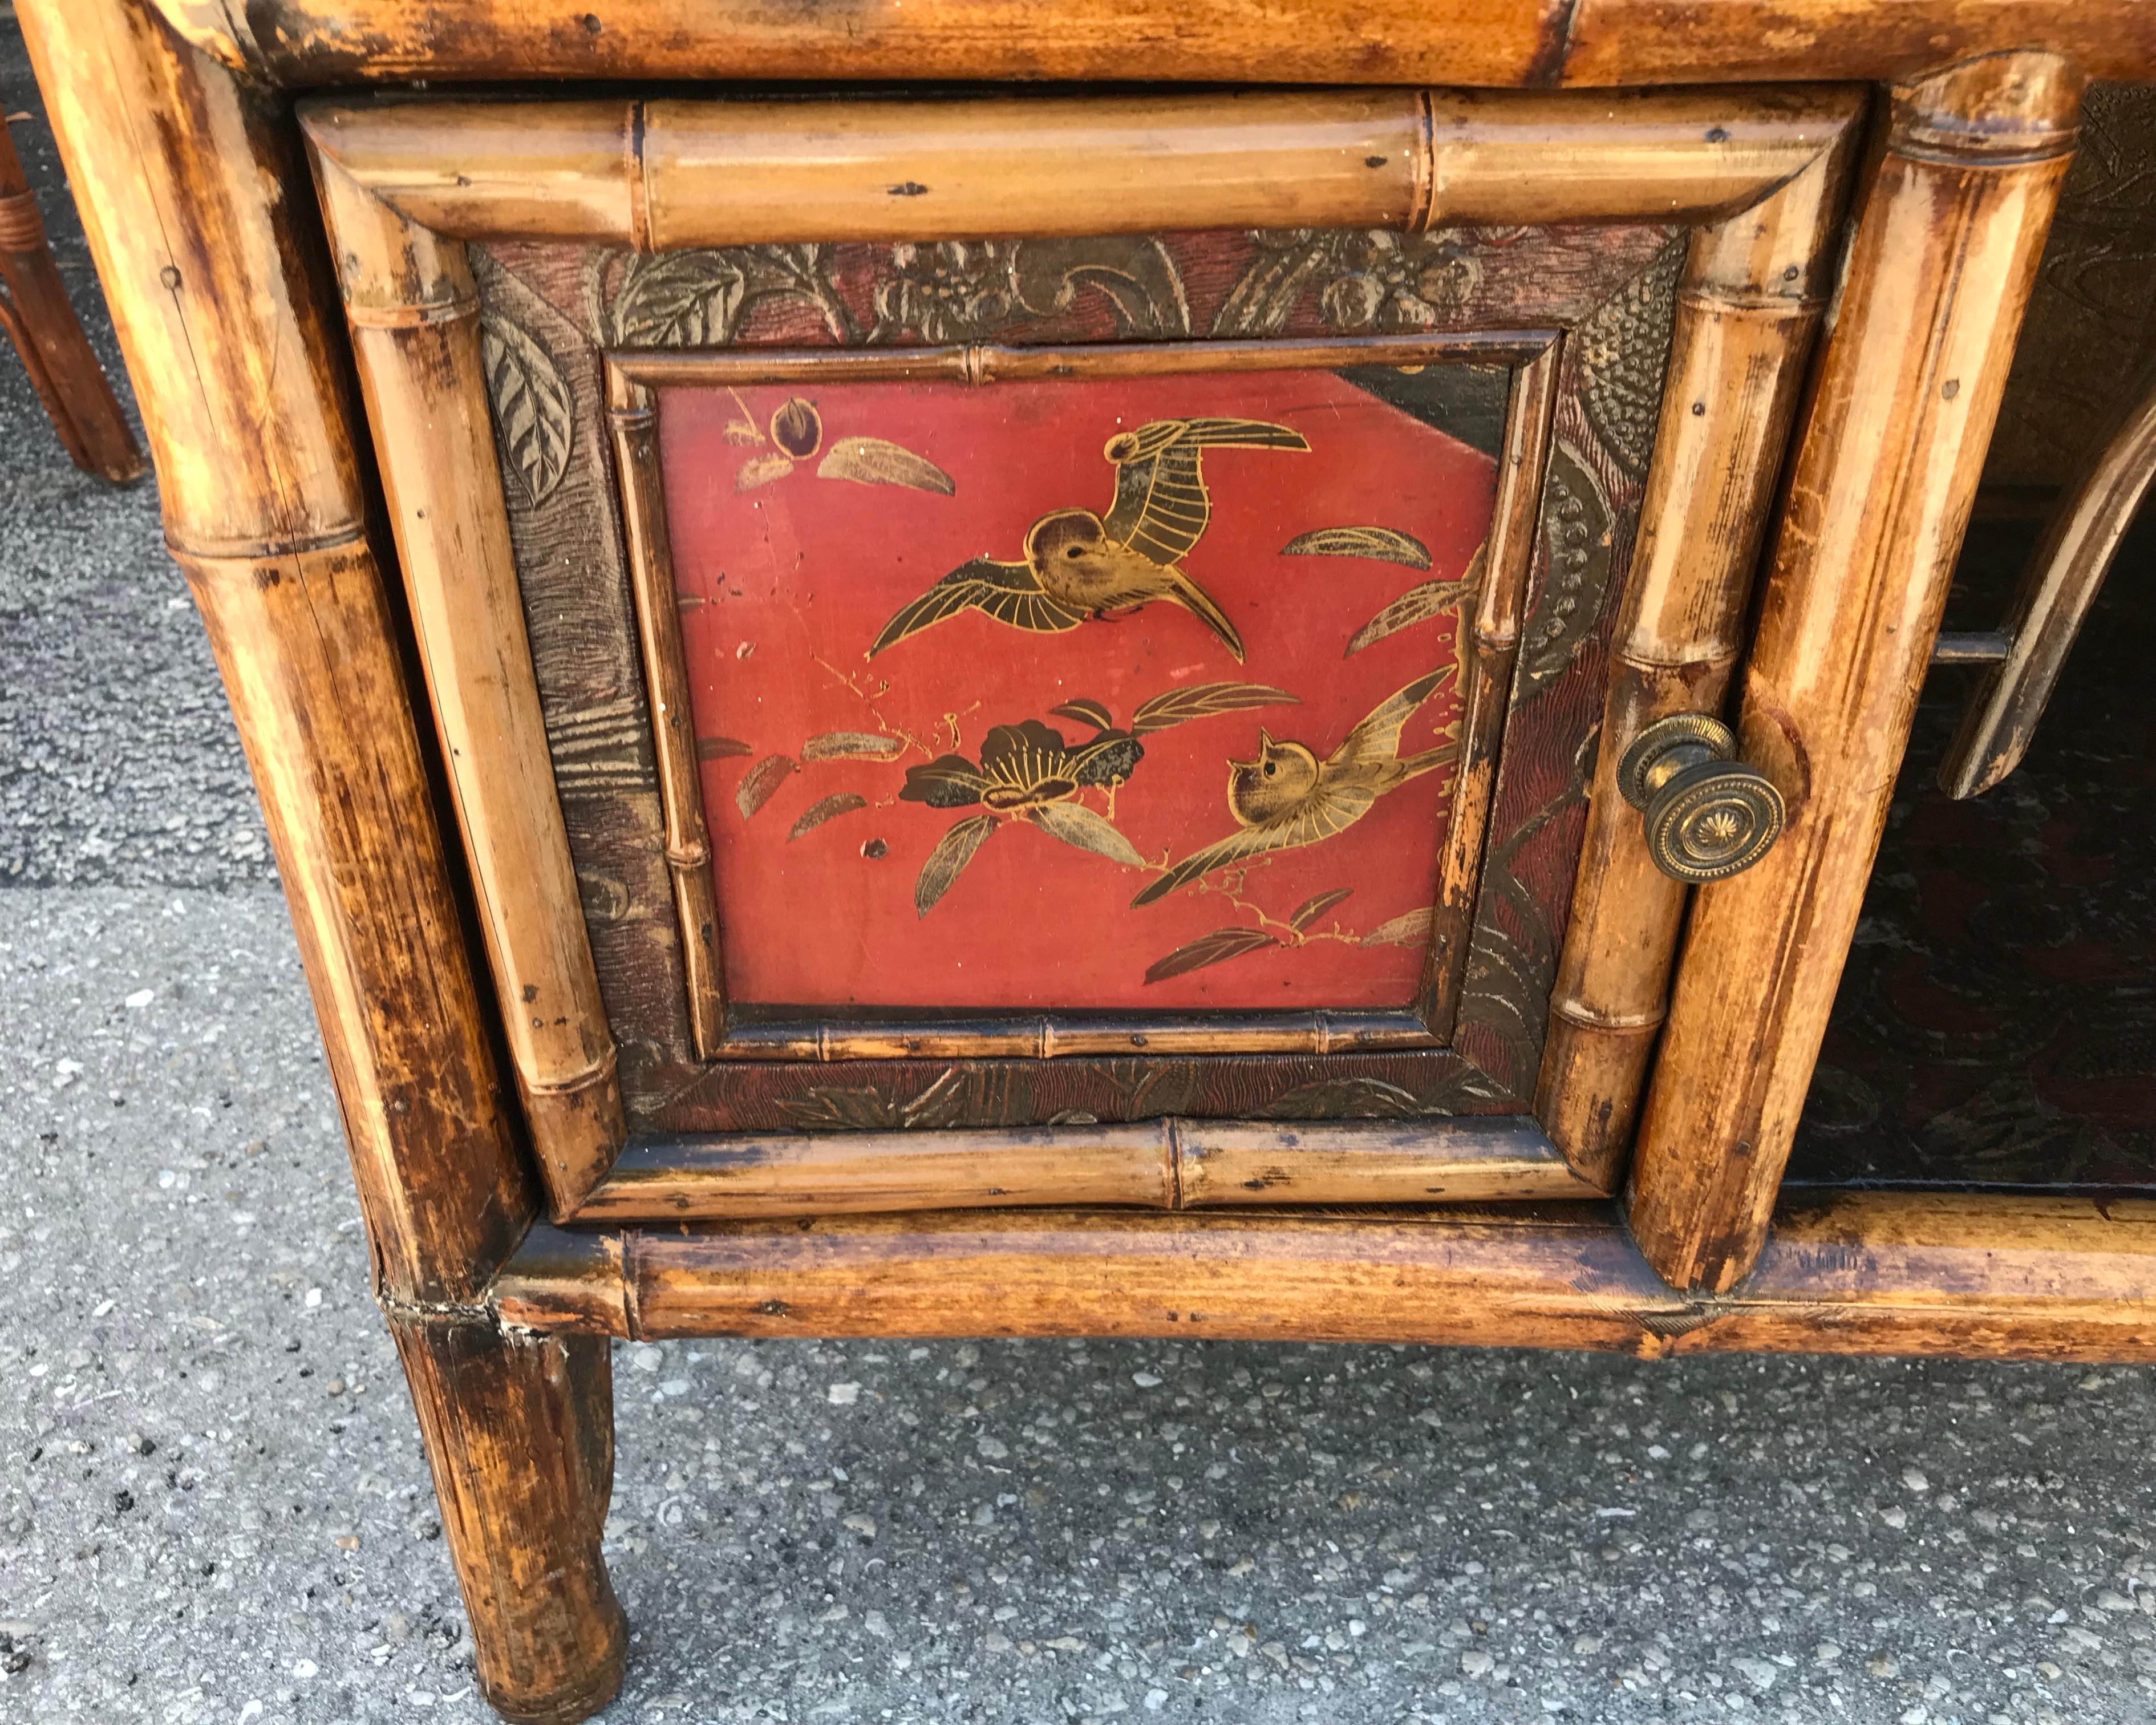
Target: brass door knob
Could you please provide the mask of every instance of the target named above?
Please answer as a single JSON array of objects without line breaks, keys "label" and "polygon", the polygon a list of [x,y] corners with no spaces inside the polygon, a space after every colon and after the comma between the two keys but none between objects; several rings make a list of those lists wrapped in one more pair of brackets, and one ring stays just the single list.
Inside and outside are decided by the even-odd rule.
[{"label": "brass door knob", "polygon": [[1620,762],[1616,783],[1629,804],[1643,811],[1645,835],[1651,859],[1662,872],[1679,880],[1700,884],[1723,879],[1752,867],[1771,847],[1784,826],[1785,803],[1773,783],[1756,768],[1732,759],[1737,741],[1727,726],[1707,715],[1686,714],[1667,716],[1647,726],[1628,747]]}]

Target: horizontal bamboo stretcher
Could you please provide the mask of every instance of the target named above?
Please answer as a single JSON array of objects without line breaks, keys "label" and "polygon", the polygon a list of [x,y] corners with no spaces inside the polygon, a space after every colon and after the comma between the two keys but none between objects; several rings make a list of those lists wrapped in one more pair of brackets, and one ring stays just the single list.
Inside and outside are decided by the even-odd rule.
[{"label": "horizontal bamboo stretcher", "polygon": [[824,1337],[1132,1336],[1599,1348],[1653,1357],[1713,1349],[2103,1361],[2156,1360],[2156,1202],[1844,1193],[1783,1204],[1758,1268],[1735,1292],[1707,1296],[1672,1291],[1633,1246],[1614,1204],[1592,1203],[1267,1216],[1240,1212],[1167,1214],[1095,1210],[934,1214],[587,1232],[537,1226],[495,1281],[489,1301],[506,1324],[646,1338],[701,1336]]}]

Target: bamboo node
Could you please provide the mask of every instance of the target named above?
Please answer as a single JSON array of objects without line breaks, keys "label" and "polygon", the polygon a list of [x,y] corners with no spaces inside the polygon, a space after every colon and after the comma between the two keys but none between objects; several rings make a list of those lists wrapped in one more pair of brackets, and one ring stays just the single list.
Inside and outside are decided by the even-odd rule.
[{"label": "bamboo node", "polygon": [[459,294],[449,300],[415,304],[373,304],[347,300],[346,306],[346,321],[355,328],[396,330],[425,327],[476,319],[481,308],[476,294]]}]

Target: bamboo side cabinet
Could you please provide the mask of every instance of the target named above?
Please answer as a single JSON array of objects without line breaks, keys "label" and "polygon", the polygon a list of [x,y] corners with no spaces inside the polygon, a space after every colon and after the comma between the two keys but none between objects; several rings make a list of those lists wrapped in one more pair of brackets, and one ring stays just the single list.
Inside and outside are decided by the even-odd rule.
[{"label": "bamboo side cabinet", "polygon": [[627,1636],[598,1550],[613,1463],[608,1337],[1160,1334],[1625,1348],[1811,1349],[2096,1360],[2156,1357],[2156,1212],[2124,1199],[1779,1190],[2089,79],[2156,74],[2156,14],[2128,0],[1497,0],[1477,8],[928,0],[847,16],[689,0],[575,18],[519,0],[259,1],[19,0],[24,26],[143,408],[173,552],[203,614],[264,803],[343,1112],[381,1304],[408,1372],[490,1699],[511,1719],[581,1719],[614,1693]]}]

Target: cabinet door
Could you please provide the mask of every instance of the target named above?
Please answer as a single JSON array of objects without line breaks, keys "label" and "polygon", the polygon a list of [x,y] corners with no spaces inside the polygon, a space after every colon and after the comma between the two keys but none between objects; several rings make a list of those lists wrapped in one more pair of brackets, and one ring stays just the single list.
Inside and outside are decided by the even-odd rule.
[{"label": "cabinet door", "polygon": [[[1621,99],[1407,93],[932,102],[318,105],[306,119],[514,1059],[562,1215],[715,1214],[952,1204],[1389,1202],[1591,1194],[1617,1181],[1686,890],[1772,839],[1773,783],[1706,772],[1784,440],[1826,283],[1854,95],[1787,89]],[[1630,745],[1671,718],[1682,733],[1658,773]]]}]

